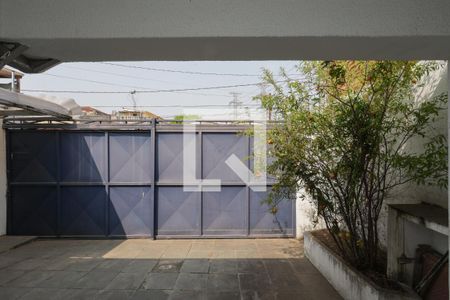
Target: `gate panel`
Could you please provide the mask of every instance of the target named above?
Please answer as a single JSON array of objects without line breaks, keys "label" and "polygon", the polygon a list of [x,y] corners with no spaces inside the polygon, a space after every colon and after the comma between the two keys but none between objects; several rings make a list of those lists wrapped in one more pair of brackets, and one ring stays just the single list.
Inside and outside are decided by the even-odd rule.
[{"label": "gate panel", "polygon": [[[181,184],[183,179],[183,133],[157,133],[157,180],[160,182],[174,183]],[[199,150],[197,148],[197,160],[200,161]],[[197,177],[199,179],[200,169],[196,169]],[[198,136],[197,141],[191,140],[194,142],[198,142]]]},{"label": "gate panel", "polygon": [[102,236],[106,235],[106,201],[107,197],[105,187],[91,186],[80,186],[76,187],[61,187],[61,235],[65,235],[70,236],[75,235],[90,236]]},{"label": "gate panel", "polygon": [[23,235],[46,235],[51,236],[57,234],[57,195],[55,187],[29,186],[15,186],[11,188],[11,199],[12,225],[12,234]]},{"label": "gate panel", "polygon": [[14,182],[52,182],[56,181],[57,170],[56,159],[56,136],[54,132],[43,132],[26,131],[22,132],[16,132],[12,135],[10,140],[11,144],[10,152],[11,170],[11,180]]},{"label": "gate panel", "polygon": [[151,163],[151,141],[149,133],[111,133],[109,136],[110,147],[109,145],[110,172],[110,182],[136,182],[143,183],[151,181],[151,172],[152,168]]},{"label": "gate panel", "polygon": [[106,139],[104,133],[81,132],[83,133],[74,132],[61,134],[61,176],[62,181],[73,182],[102,182],[107,179],[106,174]]},{"label": "gate panel", "polygon": [[248,138],[245,136],[241,136],[236,133],[203,133],[203,178],[210,179],[220,179],[226,182],[243,183],[236,174],[225,162],[231,154],[235,154],[247,166],[248,152],[248,143],[247,145]]},{"label": "gate panel", "polygon": [[274,234],[293,235],[293,215],[294,201],[286,199],[281,200],[276,209],[276,213],[273,213],[271,207],[262,202],[266,199],[268,192],[258,192],[250,191],[250,234],[260,235],[263,234]]},{"label": "gate panel", "polygon": [[159,187],[157,195],[157,220],[158,226],[157,231],[158,235],[201,235],[201,230],[200,226],[201,218],[200,193],[196,192],[183,192],[183,187]]},{"label": "gate panel", "polygon": [[247,235],[247,212],[248,210],[246,200],[246,187],[222,187],[221,192],[205,192],[203,198],[203,233],[206,235]]},{"label": "gate panel", "polygon": [[153,212],[153,202],[151,198],[151,187],[110,187],[109,224],[109,232],[110,236],[152,236]]},{"label": "gate panel", "polygon": [[[108,131],[36,130],[19,131],[13,130],[8,132],[9,203],[8,216],[8,234],[15,234],[49,236],[108,236],[115,237],[138,236],[187,236],[196,237],[264,235],[290,236],[294,234],[294,201],[282,201],[275,216],[269,212],[267,205],[261,205],[261,200],[266,197],[266,193],[254,193],[224,162],[234,153],[246,166],[253,167],[253,163],[250,159],[252,150],[251,138],[226,127],[199,127],[196,136],[196,173],[198,179],[220,179],[222,183],[221,192],[183,192],[183,136],[177,127],[152,127],[142,131]],[[273,179],[268,181],[268,187],[273,183]]]}]

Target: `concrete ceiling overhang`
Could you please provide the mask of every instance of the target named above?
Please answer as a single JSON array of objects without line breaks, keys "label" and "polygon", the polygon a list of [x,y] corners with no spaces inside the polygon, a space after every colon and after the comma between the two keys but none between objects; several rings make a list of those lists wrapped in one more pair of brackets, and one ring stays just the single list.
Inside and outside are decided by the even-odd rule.
[{"label": "concrete ceiling overhang", "polygon": [[[42,0],[38,1],[18,0],[0,0],[0,40],[18,43],[24,47],[22,55],[42,62],[44,67],[60,62],[88,61],[189,60],[261,60],[276,59],[280,60],[303,59],[447,59],[450,55],[450,0],[419,1],[415,0],[343,0],[339,1],[319,0],[284,0],[280,1],[266,0],[227,1],[221,0],[155,0],[151,1],[89,0]],[[22,68],[15,58],[16,67],[27,72],[25,64]]]}]

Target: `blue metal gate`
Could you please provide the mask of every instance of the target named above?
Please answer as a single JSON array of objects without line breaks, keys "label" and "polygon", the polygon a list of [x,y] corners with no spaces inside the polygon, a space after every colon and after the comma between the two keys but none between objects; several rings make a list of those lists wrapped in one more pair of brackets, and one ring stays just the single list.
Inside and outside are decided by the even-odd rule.
[{"label": "blue metal gate", "polygon": [[236,155],[251,168],[251,138],[242,135],[236,126],[225,125],[210,127],[198,126],[196,134],[197,152],[197,178],[222,180],[221,192],[183,192],[183,155],[182,148],[183,138],[180,126],[158,125],[154,123],[144,130],[92,129],[86,130],[70,128],[54,129],[44,128],[9,128],[7,132],[8,158],[8,233],[19,235],[115,237],[145,236],[150,237],[205,237],[290,236],[294,235],[294,200],[282,201],[275,215],[271,214],[268,207],[260,202],[267,196],[265,192],[253,192],[224,162],[232,154]]}]

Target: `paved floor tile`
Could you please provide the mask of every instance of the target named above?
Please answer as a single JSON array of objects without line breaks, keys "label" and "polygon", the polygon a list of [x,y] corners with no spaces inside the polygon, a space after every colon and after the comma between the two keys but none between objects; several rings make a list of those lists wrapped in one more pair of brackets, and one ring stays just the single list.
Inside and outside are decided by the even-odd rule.
[{"label": "paved floor tile", "polygon": [[95,295],[95,299],[104,300],[122,300],[131,299],[133,294],[134,294],[134,290],[104,290]]},{"label": "paved floor tile", "polygon": [[220,249],[222,250],[214,250],[210,256],[210,258],[215,259],[236,259],[236,251],[232,250],[224,250]]},{"label": "paved floor tile", "polygon": [[48,262],[47,260],[38,258],[39,259],[29,258],[31,259],[26,259],[16,263],[10,267],[10,269],[17,270],[22,270],[29,271],[35,269],[40,266]]},{"label": "paved floor tile", "polygon": [[14,264],[18,263],[20,260],[19,258],[3,256],[0,256],[0,269],[7,268],[8,268]]},{"label": "paved floor tile", "polygon": [[22,288],[4,287],[0,287],[0,291],[1,299],[4,300],[13,300],[17,299],[21,297],[25,294],[29,292],[32,289],[30,288]]},{"label": "paved floor tile", "polygon": [[268,275],[264,273],[254,274],[247,273],[243,273],[238,275],[241,290],[265,290],[270,289],[272,288],[271,283],[271,282]]},{"label": "paved floor tile", "polygon": [[173,291],[169,298],[169,300],[204,300],[206,299],[206,295],[204,291],[181,291],[177,290],[179,291]]},{"label": "paved floor tile", "polygon": [[188,259],[208,259],[212,257],[213,257],[213,250],[190,250],[187,256]]},{"label": "paved floor tile", "polygon": [[143,249],[142,251],[141,249],[135,257],[137,259],[158,259],[163,255],[164,251],[164,249]]},{"label": "paved floor tile", "polygon": [[161,257],[161,259],[177,259],[186,258],[189,252],[189,248],[175,248],[173,249],[169,249],[164,252]]},{"label": "paved floor tile", "polygon": [[78,271],[85,271],[87,272],[92,270],[102,261],[101,259],[87,258],[71,258],[72,261],[70,263],[65,270]]},{"label": "paved floor tile", "polygon": [[336,296],[336,291],[331,287],[326,279],[320,274],[316,273],[317,274],[298,274],[297,276],[300,284],[303,288],[305,295],[309,295],[311,298],[315,298],[322,297],[329,299],[341,299],[337,294]]},{"label": "paved floor tile", "polygon": [[259,259],[261,258],[261,254],[258,251],[254,250],[237,250],[236,252],[235,250],[235,255],[236,259]]},{"label": "paved floor tile", "polygon": [[8,286],[13,287],[38,287],[40,283],[51,277],[54,273],[56,271],[30,271],[28,272],[27,272],[21,276],[7,283]]},{"label": "paved floor tile", "polygon": [[318,274],[318,271],[310,261],[306,259],[291,259],[289,260],[290,262],[292,267],[297,273],[304,274]]},{"label": "paved floor tile", "polygon": [[266,273],[266,269],[262,261],[260,260],[250,259],[246,259],[244,260],[242,259],[237,261],[238,274],[239,273]]},{"label": "paved floor tile", "polygon": [[88,300],[95,299],[96,295],[98,294],[99,290],[93,289],[67,289],[69,290],[64,290],[64,291],[61,295],[61,299],[66,300]]},{"label": "paved floor tile", "polygon": [[278,272],[274,273],[269,273],[270,280],[271,282],[274,290],[280,291],[283,290],[294,290],[301,291],[304,287],[298,280],[298,278],[296,278],[295,274]]},{"label": "paved floor tile", "polygon": [[174,288],[177,279],[179,274],[177,273],[149,273],[146,278],[143,284],[143,288],[147,289],[151,289],[170,290]]},{"label": "paved floor tile", "polygon": [[170,295],[173,292],[170,290],[136,290],[131,299],[134,300],[165,300],[169,299]]},{"label": "paved floor tile", "polygon": [[30,300],[45,300],[62,299],[63,295],[65,291],[62,289],[39,288],[38,288],[33,288],[27,293],[22,297],[19,299]]},{"label": "paved floor tile", "polygon": [[93,270],[84,276],[76,283],[76,287],[78,288],[93,289],[104,289],[118,274],[119,273],[109,272],[105,272]]},{"label": "paved floor tile", "polygon": [[211,259],[210,264],[209,273],[219,273],[236,274],[238,273],[237,268],[237,262],[234,260],[223,260]]},{"label": "paved floor tile", "polygon": [[145,274],[141,273],[120,273],[107,285],[106,289],[128,289],[132,290],[137,289],[141,286],[145,278]]},{"label": "paved floor tile", "polygon": [[137,260],[132,260],[128,265],[123,268],[121,272],[130,273],[147,273],[151,271],[156,265],[158,261],[157,260],[143,259],[135,259]]},{"label": "paved floor tile", "polygon": [[[277,298],[276,297],[275,293],[271,290],[242,290],[241,293],[241,299],[244,300],[274,300]],[[293,300],[298,298],[293,298],[291,299],[285,299],[288,300]]]},{"label": "paved floor tile", "polygon": [[239,290],[239,286],[238,275],[236,274],[208,274],[208,280],[207,287],[209,291],[237,291]]},{"label": "paved floor tile", "polygon": [[206,274],[181,273],[180,273],[176,282],[174,289],[177,290],[198,290],[196,291],[206,290],[207,284],[208,275]]},{"label": "paved floor tile", "polygon": [[208,273],[209,269],[209,261],[200,259],[198,260],[194,260],[188,259],[190,260],[185,260],[180,270],[180,272],[185,273]]},{"label": "paved floor tile", "polygon": [[70,265],[76,262],[76,260],[72,258],[66,257],[60,257],[53,259],[49,260],[46,264],[42,266],[42,269],[47,270],[60,270],[58,271],[66,270],[68,269]]},{"label": "paved floor tile", "polygon": [[48,261],[47,259],[37,258],[30,258],[21,261],[11,266],[10,269],[17,270],[21,270],[30,271],[35,269],[39,267],[48,263]]},{"label": "paved floor tile", "polygon": [[95,270],[101,271],[112,272],[120,272],[124,268],[130,263],[130,260],[120,259],[105,259],[98,264],[96,265]]},{"label": "paved floor tile", "polygon": [[294,291],[286,291],[282,290],[280,291],[274,292],[276,300],[289,300],[293,299],[300,300],[320,300],[327,299],[327,300],[330,298],[322,297],[318,298],[310,296],[311,295],[306,295],[302,292]]},{"label": "paved floor tile", "polygon": [[5,251],[11,250],[20,246],[31,242],[37,238],[33,236],[18,236],[2,235],[4,236],[0,236],[0,253],[7,252]]},{"label": "paved floor tile", "polygon": [[241,296],[240,292],[216,292],[208,291],[206,294],[206,299],[209,300],[240,300],[241,298]]},{"label": "paved floor tile", "polygon": [[13,280],[25,274],[26,271],[16,270],[4,269],[0,271],[0,285],[4,285]]},{"label": "paved floor tile", "polygon": [[88,273],[87,272],[71,271],[55,271],[53,275],[39,284],[40,287],[53,288],[72,288],[76,287],[77,282],[84,276]]},{"label": "paved floor tile", "polygon": [[152,272],[159,272],[164,273],[168,272],[170,273],[175,272],[179,272],[182,266],[183,262],[183,260],[160,260],[156,266],[152,269]]}]

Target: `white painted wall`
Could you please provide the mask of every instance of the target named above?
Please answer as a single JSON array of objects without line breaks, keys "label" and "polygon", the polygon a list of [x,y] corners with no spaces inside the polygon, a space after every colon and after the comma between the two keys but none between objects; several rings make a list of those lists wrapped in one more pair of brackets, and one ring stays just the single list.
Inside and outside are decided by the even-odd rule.
[{"label": "white painted wall", "polygon": [[317,218],[317,210],[315,206],[310,202],[309,198],[303,190],[299,190],[297,194],[296,205],[296,235],[298,238],[302,238],[305,232],[318,229],[325,228],[324,222],[319,218]]},{"label": "white painted wall", "polygon": [[1,129],[2,123],[0,120],[0,236],[6,234],[7,214],[7,200],[6,196],[7,188],[6,165],[6,149],[5,130]]},{"label": "white painted wall", "polygon": [[[435,232],[420,225],[404,220],[404,235],[405,237],[402,252],[408,257],[415,257],[415,252],[419,244],[427,244],[437,251],[443,254],[449,249],[449,241],[448,236]],[[432,186],[420,186],[413,184],[408,184],[397,189],[388,199],[387,203],[395,203],[402,204],[419,203],[423,202],[439,206],[448,210],[448,191]],[[448,65],[446,64],[441,69],[434,72],[424,79],[425,86],[417,91],[415,101],[416,103],[420,103],[449,90],[448,77]],[[444,134],[448,137],[448,109],[442,111],[437,121],[430,126],[430,132]],[[387,207],[385,203],[378,222],[379,227],[380,241],[383,247],[389,247],[386,245],[387,223]],[[413,279],[413,263],[404,266],[400,279],[405,283],[411,284]],[[424,139],[420,138],[416,138],[411,140],[407,147],[410,152],[421,151]]]},{"label": "white painted wall", "polygon": [[[408,184],[397,189],[391,196],[386,203],[394,203],[401,204],[426,202],[435,205],[448,209],[448,191],[431,186],[418,186],[414,184]],[[448,68],[446,64],[443,68],[432,73],[424,80],[426,84],[422,89],[418,90],[415,102],[423,102],[432,97],[448,91]],[[431,131],[445,134],[448,138],[448,109],[442,111],[438,120],[432,126]],[[385,204],[382,211],[379,223],[380,242],[386,247],[387,208]],[[412,139],[408,146],[410,151],[420,151],[423,144],[424,140],[420,138]],[[432,246],[440,249],[445,248],[441,243],[447,243],[447,239],[443,237],[442,239],[438,239]],[[416,241],[421,239],[417,237],[411,239],[406,241],[407,244],[411,241],[411,245],[406,245],[407,248],[415,249]],[[432,234],[427,229],[424,233],[417,232],[418,236],[423,236],[424,242],[429,241],[427,234]],[[411,230],[411,235],[415,232]],[[407,253],[413,255],[415,253]]]}]

